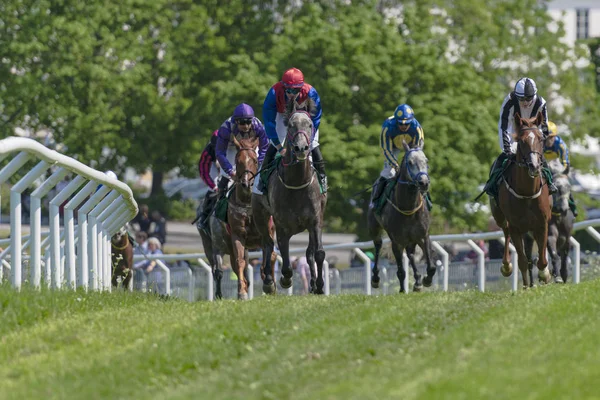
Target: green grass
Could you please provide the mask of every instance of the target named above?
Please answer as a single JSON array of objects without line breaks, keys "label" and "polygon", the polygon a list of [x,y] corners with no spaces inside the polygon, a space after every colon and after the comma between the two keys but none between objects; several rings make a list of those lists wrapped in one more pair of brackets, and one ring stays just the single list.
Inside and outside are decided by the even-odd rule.
[{"label": "green grass", "polygon": [[578,285],[554,285],[517,293],[429,293],[375,297],[355,295],[329,297],[263,297],[247,302],[232,301],[188,303],[136,293],[97,294],[24,290],[17,294],[9,286],[0,286],[0,399],[96,399],[100,398],[181,399],[435,399],[439,398],[564,399],[598,398],[600,383],[600,281],[591,281]]}]

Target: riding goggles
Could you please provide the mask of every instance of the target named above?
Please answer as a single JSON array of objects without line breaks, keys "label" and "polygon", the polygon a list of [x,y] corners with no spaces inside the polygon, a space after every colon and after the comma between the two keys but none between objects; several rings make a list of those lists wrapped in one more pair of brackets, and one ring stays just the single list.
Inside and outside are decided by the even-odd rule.
[{"label": "riding goggles", "polygon": [[236,120],[236,123],[239,125],[250,125],[252,123],[252,119],[248,118],[249,119],[240,119]]},{"label": "riding goggles", "polygon": [[288,94],[292,94],[294,95],[299,93],[301,89],[302,88],[285,88],[285,92]]}]

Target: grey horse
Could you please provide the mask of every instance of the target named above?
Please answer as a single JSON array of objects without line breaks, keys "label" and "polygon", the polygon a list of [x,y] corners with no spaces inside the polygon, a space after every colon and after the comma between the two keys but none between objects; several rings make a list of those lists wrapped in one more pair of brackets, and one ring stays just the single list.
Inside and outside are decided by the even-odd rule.
[{"label": "grey horse", "polygon": [[[405,153],[400,165],[400,169],[394,178],[396,182],[394,190],[389,197],[385,198],[386,203],[383,207],[380,216],[375,212],[375,208],[370,208],[367,215],[369,232],[375,246],[375,262],[372,272],[371,287],[378,288],[380,283],[378,264],[382,243],[382,230],[386,231],[392,243],[392,248],[398,267],[397,276],[400,282],[400,294],[407,291],[404,285],[406,274],[402,265],[403,253],[405,249],[415,278],[414,291],[421,291],[423,286],[430,287],[437,268],[431,261],[431,244],[429,236],[430,215],[424,197],[429,188],[430,182],[428,174],[428,160],[420,147],[411,148],[403,141]],[[414,255],[417,244],[423,251],[427,267],[427,276],[422,280],[415,263]],[[383,192],[382,197],[387,195]]]},{"label": "grey horse", "polygon": [[[266,256],[272,252],[274,245],[272,238],[268,234],[268,218],[273,215],[278,245],[283,260],[281,285],[284,289],[291,287],[293,273],[289,260],[289,241],[292,236],[305,230],[309,232],[309,243],[306,251],[306,255],[311,274],[310,289],[312,293],[324,294],[323,262],[325,257],[321,238],[323,219],[327,198],[322,192],[309,158],[311,139],[313,131],[313,124],[309,114],[303,111],[295,111],[295,105],[292,101],[287,109],[285,118],[287,129],[284,154],[281,161],[269,178],[267,194],[261,195],[253,193],[252,200],[253,215],[263,241],[263,258],[266,262],[264,268],[263,289],[264,293],[273,293],[275,289],[272,264]],[[316,260],[317,273],[316,280],[313,266]]]}]

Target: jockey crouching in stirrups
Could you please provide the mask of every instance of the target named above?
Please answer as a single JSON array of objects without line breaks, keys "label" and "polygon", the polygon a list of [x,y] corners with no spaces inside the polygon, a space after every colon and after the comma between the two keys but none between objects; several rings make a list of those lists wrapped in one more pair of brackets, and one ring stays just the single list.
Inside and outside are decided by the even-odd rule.
[{"label": "jockey crouching in stirrups", "polygon": [[[388,182],[395,177],[400,169],[397,161],[404,148],[402,142],[406,142],[411,147],[423,147],[424,143],[424,133],[420,124],[414,115],[414,112],[410,106],[406,104],[401,104],[396,109],[393,116],[390,117],[383,123],[380,138],[380,145],[383,151],[384,157],[384,166],[379,178],[376,182],[373,188],[373,193],[369,207],[372,208],[383,193]],[[432,207],[432,203],[428,192],[425,197],[429,211]]]},{"label": "jockey crouching in stirrups", "polygon": [[223,198],[226,194],[230,182],[235,176],[235,160],[237,152],[232,136],[239,137],[250,137],[254,135],[259,138],[258,155],[259,167],[265,156],[268,146],[268,139],[263,125],[259,119],[255,117],[253,108],[247,104],[243,103],[235,108],[233,115],[224,122],[219,129],[216,147],[216,155],[221,167],[221,177],[218,184],[219,198]]},{"label": "jockey crouching in stirrups", "polygon": [[[313,123],[313,128],[311,146],[311,157],[313,165],[318,174],[323,192],[327,193],[327,177],[325,173],[324,161],[319,146],[319,129],[322,112],[320,98],[315,88],[304,82],[303,74],[299,69],[291,68],[284,73],[281,81],[272,86],[265,99],[263,106],[263,118],[267,135],[271,144],[268,149],[263,165],[265,169],[272,163],[277,152],[282,153],[284,149],[283,145],[287,132],[284,122],[284,117],[286,106],[289,102],[296,102],[296,111],[305,111],[309,113]],[[265,189],[262,179],[258,179],[253,189],[254,193],[262,195]]]},{"label": "jockey crouching in stirrups", "polygon": [[[516,153],[517,143],[513,141],[512,135],[514,132],[513,124],[515,112],[519,114],[522,118],[532,118],[536,116],[538,112],[542,113],[543,121],[540,127],[542,131],[544,141],[548,135],[548,122],[547,105],[545,99],[541,96],[537,94],[537,88],[534,80],[526,77],[518,80],[513,91],[508,94],[504,100],[501,107],[498,127],[500,146],[502,152],[494,163],[490,175],[491,178],[495,178],[499,175],[495,172],[502,168],[505,160],[514,158]],[[496,198],[498,193],[498,179],[489,179],[483,191],[491,197]],[[558,190],[551,180],[551,174],[547,174],[549,175],[548,188],[551,195]],[[547,162],[544,157],[542,161],[544,169],[549,170]]]}]

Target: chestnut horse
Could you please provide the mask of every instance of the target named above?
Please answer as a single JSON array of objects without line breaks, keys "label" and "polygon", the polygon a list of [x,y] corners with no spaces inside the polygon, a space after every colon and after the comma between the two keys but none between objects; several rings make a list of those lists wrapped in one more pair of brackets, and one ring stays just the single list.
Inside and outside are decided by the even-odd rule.
[{"label": "chestnut horse", "polygon": [[511,276],[513,267],[510,262],[509,253],[509,245],[511,238],[518,254],[518,263],[523,279],[523,285],[525,289],[533,285],[528,273],[528,265],[529,261],[524,246],[524,235],[531,231],[539,250],[539,258],[537,263],[539,280],[543,283],[549,283],[551,276],[547,267],[548,263],[546,253],[548,234],[548,223],[551,217],[550,197],[546,181],[542,174],[543,150],[543,136],[539,127],[544,119],[539,112],[535,118],[524,119],[516,112],[514,117],[515,137],[517,143],[516,156],[514,160],[510,159],[501,179],[498,195],[498,203],[490,197],[490,205],[495,221],[502,229],[506,240],[501,273],[506,277]]},{"label": "chestnut horse", "polygon": [[122,277],[122,287],[127,289],[133,275],[133,246],[130,240],[126,229],[123,227],[111,237],[111,245],[112,275],[111,282],[113,287],[118,287],[118,276]]}]

